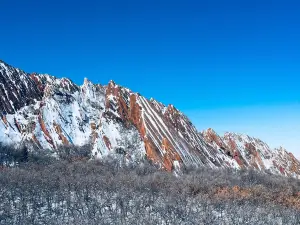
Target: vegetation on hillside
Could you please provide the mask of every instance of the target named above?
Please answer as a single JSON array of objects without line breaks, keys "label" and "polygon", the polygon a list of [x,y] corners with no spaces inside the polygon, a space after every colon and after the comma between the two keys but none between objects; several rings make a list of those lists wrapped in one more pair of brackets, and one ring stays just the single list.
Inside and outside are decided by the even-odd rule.
[{"label": "vegetation on hillside", "polygon": [[175,173],[171,173],[160,170],[146,162],[138,165],[124,163],[120,167],[120,160],[107,158],[105,161],[89,160],[88,147],[80,148],[61,148],[57,161],[42,151],[33,153],[24,150],[16,150],[2,147],[0,153],[2,166],[0,173],[0,224],[58,224],[84,224],[197,224],[299,224],[300,218],[300,181],[295,179],[247,170],[215,170],[207,168],[185,168]]}]

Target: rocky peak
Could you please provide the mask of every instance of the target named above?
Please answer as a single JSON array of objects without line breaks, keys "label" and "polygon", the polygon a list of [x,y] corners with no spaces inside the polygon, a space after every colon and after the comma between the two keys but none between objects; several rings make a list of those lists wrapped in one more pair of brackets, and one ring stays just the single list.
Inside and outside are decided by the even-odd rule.
[{"label": "rocky peak", "polygon": [[98,85],[93,83],[89,80],[89,79],[85,77],[84,80],[83,85],[80,87],[88,88],[92,88]]},{"label": "rocky peak", "polygon": [[115,86],[117,84],[112,80],[110,80],[108,84],[109,85]]},{"label": "rocky peak", "polygon": [[0,64],[0,110],[3,112],[12,114],[21,108],[27,105],[33,104],[36,100],[40,100],[42,96],[41,92],[38,88],[33,80],[23,71],[15,68],[1,61]]},{"label": "rocky peak", "polygon": [[219,147],[224,150],[227,148],[228,148],[221,138],[212,128],[208,128],[207,130],[202,131],[202,134],[206,140],[208,142],[212,144],[216,144]]},{"label": "rocky peak", "polygon": [[70,80],[71,79],[65,78],[57,78],[53,76],[46,74],[42,74],[32,73],[30,76],[35,82],[37,86],[38,86],[40,90],[44,90],[46,86],[51,87],[56,90],[59,91],[64,91],[72,93],[79,90],[79,87]]}]

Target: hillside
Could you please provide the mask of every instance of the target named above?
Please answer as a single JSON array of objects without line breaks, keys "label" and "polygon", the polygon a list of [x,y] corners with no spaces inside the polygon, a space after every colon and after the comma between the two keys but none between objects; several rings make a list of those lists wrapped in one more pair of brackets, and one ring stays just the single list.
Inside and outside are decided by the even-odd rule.
[{"label": "hillside", "polygon": [[254,169],[288,176],[299,177],[300,173],[300,163],[293,155],[283,148],[277,149],[271,149],[267,144],[260,140],[243,134],[227,133],[222,138],[211,129],[199,132],[188,118],[172,105],[165,105],[153,99],[148,99],[139,94],[134,92],[111,81],[106,85],[94,84],[85,78],[82,85],[77,85],[67,78],[58,78],[45,74],[34,73],[30,74],[0,61],[0,109],[2,113],[0,127],[0,142],[4,145],[22,146],[27,145],[31,152],[40,149],[47,150],[54,156],[58,155],[61,146],[82,146],[88,144],[92,146],[91,158],[100,159],[108,156],[124,158],[128,162],[140,162],[146,158],[163,169],[170,171],[185,166],[216,168]]},{"label": "hillside", "polygon": [[204,225],[208,224],[219,225],[243,224],[256,225],[298,225],[300,220],[300,180],[277,175],[259,173],[252,170],[213,169],[205,167],[197,169],[185,169],[179,176],[175,176],[171,173],[156,169],[146,164],[142,164],[119,167],[117,161],[104,162],[97,160],[86,162],[80,161],[73,163],[59,161],[47,165],[25,164],[17,168],[7,168],[0,172],[0,225],[34,224],[73,225],[143,224],[147,225],[158,224],[178,224],[186,225],[197,224]]}]

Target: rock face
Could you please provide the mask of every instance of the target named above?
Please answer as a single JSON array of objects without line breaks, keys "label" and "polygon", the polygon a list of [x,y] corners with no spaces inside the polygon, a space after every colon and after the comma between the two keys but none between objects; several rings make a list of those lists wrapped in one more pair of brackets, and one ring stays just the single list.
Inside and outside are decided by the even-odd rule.
[{"label": "rock face", "polygon": [[107,86],[92,83],[85,78],[82,86],[75,85],[71,80],[65,78],[59,79],[46,74],[27,74],[0,61],[0,110],[2,110],[0,129],[0,143],[18,145],[25,141],[31,143],[38,148],[49,149],[55,153],[60,145],[78,145],[91,144],[93,148],[92,153],[94,158],[102,158],[108,155],[122,157],[129,161],[138,162],[147,158],[169,172],[182,165],[191,166],[198,166],[240,168],[251,168],[259,170],[264,170],[268,169],[272,172],[292,176],[300,176],[300,163],[292,154],[283,149],[271,150],[263,141],[243,135],[228,133],[222,138],[211,129],[199,133],[188,118],[172,105],[167,106],[153,99],[147,99],[139,94],[118,85],[111,80]]},{"label": "rock face", "polygon": [[210,127],[210,129],[203,131],[202,134],[206,140],[208,142],[216,149],[223,152],[230,157],[231,157],[238,162],[239,168],[249,168],[262,171],[267,170],[273,173],[280,174],[288,176],[294,176],[298,177],[300,174],[300,165],[298,160],[294,157],[292,153],[286,152],[288,151],[281,147],[278,149],[272,149],[264,142],[259,139],[247,136],[249,135],[226,132],[222,138],[213,131]]},{"label": "rock face", "polygon": [[2,114],[10,113],[10,114],[14,113],[21,108],[27,105],[33,104],[37,100],[41,100],[42,94],[38,88],[35,83],[26,73],[21,70],[12,67],[0,60],[0,108]]}]

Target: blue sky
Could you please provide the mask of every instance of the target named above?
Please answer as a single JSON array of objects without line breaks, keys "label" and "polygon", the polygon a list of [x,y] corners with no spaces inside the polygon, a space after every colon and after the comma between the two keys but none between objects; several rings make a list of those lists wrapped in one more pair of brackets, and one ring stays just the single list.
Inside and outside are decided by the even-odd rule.
[{"label": "blue sky", "polygon": [[253,0],[237,1],[224,0],[196,1],[187,0],[183,1],[156,0],[122,1],[113,0],[107,1],[67,1],[63,0],[43,1],[32,0],[24,1],[5,1],[1,1],[0,25],[1,59],[28,72],[48,73],[59,77],[66,76],[79,84],[83,83],[83,78],[87,77],[94,82],[105,84],[111,79],[122,85],[149,97],[153,97],[166,104],[171,103],[188,115],[200,130],[211,127],[220,132],[228,131],[243,132],[260,138],[266,141],[272,146],[283,145],[300,157],[300,94],[299,90],[300,72],[300,1],[257,1]]}]

